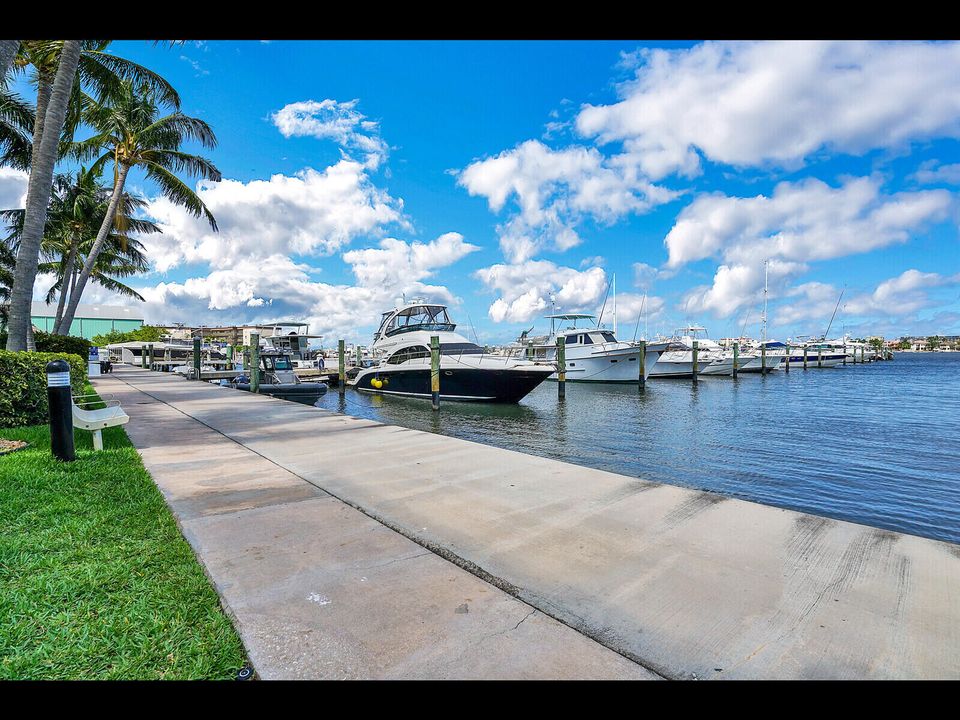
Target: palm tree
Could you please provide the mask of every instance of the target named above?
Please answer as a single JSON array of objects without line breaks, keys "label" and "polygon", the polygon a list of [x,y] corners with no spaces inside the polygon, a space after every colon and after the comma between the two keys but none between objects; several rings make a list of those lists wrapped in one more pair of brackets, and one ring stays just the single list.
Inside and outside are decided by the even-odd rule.
[{"label": "palm tree", "polygon": [[46,220],[46,215],[52,184],[54,166],[57,158],[60,132],[66,118],[68,102],[74,82],[81,49],[80,41],[68,40],[64,42],[46,113],[45,123],[51,128],[56,128],[56,132],[50,132],[35,143],[31,166],[31,178],[28,188],[24,225],[10,296],[7,350],[23,351],[27,348],[31,325],[31,298],[38,265],[40,243]]},{"label": "palm tree", "polygon": [[31,149],[30,131],[36,121],[32,108],[14,93],[0,87],[0,166],[8,166],[23,170],[29,169]]},{"label": "palm tree", "polygon": [[[46,302],[50,303],[59,291],[56,325],[60,322],[64,311],[66,298],[74,287],[79,270],[91,248],[105,215],[112,190],[100,184],[98,172],[82,168],[75,174],[58,175],[54,180],[53,193],[41,249],[43,260],[38,267],[38,272],[55,274],[57,280],[47,293]],[[148,271],[149,266],[140,241],[124,233],[114,232],[109,235],[91,276],[91,281],[123,295],[144,301],[140,295],[117,279]],[[133,216],[146,205],[146,201],[123,193],[117,225],[140,235],[162,232],[154,223]],[[6,221],[11,228],[6,244],[15,251],[19,244],[24,218],[24,210],[0,210],[0,220]]]},{"label": "palm tree", "polygon": [[0,40],[0,83],[3,82],[17,52],[20,46],[20,40]]},{"label": "palm tree", "polygon": [[[14,67],[21,70],[29,65],[35,68],[38,91],[32,141],[36,155],[31,157],[31,171],[27,196],[27,219],[12,292],[7,349],[24,350],[29,329],[30,301],[37,268],[40,241],[45,223],[45,213],[50,194],[54,165],[79,123],[82,109],[93,99],[82,92],[82,86],[87,85],[96,93],[98,100],[104,101],[121,91],[123,78],[131,78],[154,89],[170,104],[179,107],[179,96],[165,80],[146,68],[105,52],[110,41],[33,40],[18,42],[19,50],[14,60]],[[47,138],[44,130],[54,127],[53,138]],[[64,127],[67,131],[62,143],[61,137]],[[79,82],[74,81],[79,73]]]},{"label": "palm tree", "polygon": [[207,123],[177,111],[158,118],[160,110],[155,95],[147,89],[135,90],[132,82],[124,81],[124,95],[109,104],[93,103],[86,120],[98,133],[77,145],[77,154],[80,158],[103,152],[91,167],[92,171],[112,160],[114,165],[114,188],[106,216],[79,276],[67,309],[55,332],[64,334],[70,326],[85,285],[93,271],[98,256],[115,221],[126,178],[132,167],[140,167],[159,187],[163,195],[195,216],[204,216],[216,232],[217,226],[215,218],[196,193],[176,176],[175,172],[185,171],[192,175],[219,182],[222,176],[212,162],[202,157],[183,152],[179,149],[186,140],[197,140],[206,148],[216,147],[215,135]]}]

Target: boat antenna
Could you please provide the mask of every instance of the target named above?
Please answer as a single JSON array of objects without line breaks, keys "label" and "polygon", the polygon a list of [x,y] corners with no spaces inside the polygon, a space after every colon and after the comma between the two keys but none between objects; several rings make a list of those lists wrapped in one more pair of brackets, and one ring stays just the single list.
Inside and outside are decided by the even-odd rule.
[{"label": "boat antenna", "polygon": [[603,315],[605,308],[606,303],[609,296],[610,289],[610,285],[608,283],[607,291],[605,295],[604,301],[598,318],[596,323],[596,327],[599,327],[602,320]]},{"label": "boat antenna", "polygon": [[636,342],[636,336],[639,328],[640,320],[643,315],[646,299],[646,293],[644,293],[640,311],[638,315],[637,321],[633,338],[633,342]]},{"label": "boat antenna", "polygon": [[739,341],[744,336],[745,330],[748,320],[750,316],[750,310],[748,309],[744,319],[743,325],[742,326],[740,335],[737,340]]},{"label": "boat antenna", "polygon": [[826,331],[822,337],[820,341],[825,341],[831,327],[842,298],[845,291],[845,284],[843,289],[842,289],[836,305],[832,315]]},{"label": "boat antenna", "polygon": [[472,322],[472,320],[469,314],[469,312],[467,312],[468,321],[470,322],[471,329],[474,335],[476,343],[479,347],[479,339],[474,326]]}]

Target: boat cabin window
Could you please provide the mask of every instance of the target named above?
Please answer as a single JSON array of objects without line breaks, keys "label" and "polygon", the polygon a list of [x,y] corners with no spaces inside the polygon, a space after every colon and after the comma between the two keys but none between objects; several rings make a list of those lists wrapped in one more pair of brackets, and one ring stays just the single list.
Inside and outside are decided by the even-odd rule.
[{"label": "boat cabin window", "polygon": [[594,342],[616,342],[615,337],[611,332],[604,331],[599,333],[593,333],[590,335],[594,338]]},{"label": "boat cabin window", "polygon": [[440,347],[441,354],[446,355],[475,354],[483,354],[484,350],[483,348],[473,343],[442,343]]},{"label": "boat cabin window", "polygon": [[289,357],[285,356],[275,356],[265,355],[261,357],[265,370],[291,370],[292,366]]},{"label": "boat cabin window", "polygon": [[584,337],[581,335],[568,335],[565,339],[565,344],[568,345],[578,344],[581,341],[577,339]]},{"label": "boat cabin window", "polygon": [[404,332],[408,332],[416,330],[439,331],[453,331],[456,326],[450,321],[445,307],[432,305],[420,305],[407,308],[399,312],[390,320],[385,329],[385,334],[388,336]]},{"label": "boat cabin window", "polygon": [[424,346],[410,346],[401,349],[394,353],[387,361],[388,364],[400,364],[408,360],[417,358],[430,357],[430,350]]}]

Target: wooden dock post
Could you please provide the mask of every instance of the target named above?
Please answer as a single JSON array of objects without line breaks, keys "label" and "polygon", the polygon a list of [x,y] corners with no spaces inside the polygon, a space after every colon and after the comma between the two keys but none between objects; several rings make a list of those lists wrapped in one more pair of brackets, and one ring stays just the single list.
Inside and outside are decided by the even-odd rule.
[{"label": "wooden dock post", "polygon": [[345,370],[345,341],[341,338],[338,342],[338,392],[342,397],[345,393],[345,383],[346,379]]},{"label": "wooden dock post", "polygon": [[250,368],[251,392],[258,393],[260,384],[260,364],[259,343],[260,337],[259,333],[251,333]]},{"label": "wooden dock post", "polygon": [[789,343],[786,344],[785,367],[785,372],[789,372],[790,364],[791,353],[791,349]]},{"label": "wooden dock post", "polygon": [[147,347],[144,343],[141,347],[141,361],[140,365],[142,369],[146,369],[146,351]]},{"label": "wooden dock post", "polygon": [[739,342],[735,342],[733,345],[733,377],[737,377],[739,369]]},{"label": "wooden dock post", "polygon": [[640,389],[645,388],[645,371],[646,349],[646,341],[642,340],[639,344],[639,385]]},{"label": "wooden dock post", "polygon": [[227,349],[227,361],[229,364],[227,369],[233,370],[234,358],[234,345],[230,344]]},{"label": "wooden dock post", "polygon": [[201,345],[202,341],[200,337],[195,337],[193,340],[193,358],[194,380],[201,380]]},{"label": "wooden dock post", "polygon": [[847,347],[845,342],[843,345],[843,352],[844,356],[843,363],[841,364],[846,365],[847,363]]},{"label": "wooden dock post", "polygon": [[822,347],[818,347],[818,351],[817,358],[818,356],[817,366],[818,368],[822,368]]},{"label": "wooden dock post", "polygon": [[808,348],[804,345],[803,352],[803,369],[806,370],[808,369]]},{"label": "wooden dock post", "polygon": [[148,350],[149,358],[148,365],[149,369],[154,370],[154,344],[149,342],[148,346]]},{"label": "wooden dock post", "polygon": [[565,398],[565,336],[558,336],[556,340],[557,352],[556,356],[557,360],[558,396],[559,400]]},{"label": "wooden dock post", "polygon": [[692,379],[693,383],[696,383],[698,379],[698,360],[699,344],[698,340],[693,340],[692,357]]},{"label": "wooden dock post", "polygon": [[431,387],[432,407],[434,411],[439,410],[440,404],[440,349],[439,336],[431,336]]},{"label": "wooden dock post", "polygon": [[533,340],[528,340],[526,351],[526,360],[534,360]]},{"label": "wooden dock post", "polygon": [[765,374],[767,373],[766,356],[766,344],[762,342],[761,347],[761,375]]}]

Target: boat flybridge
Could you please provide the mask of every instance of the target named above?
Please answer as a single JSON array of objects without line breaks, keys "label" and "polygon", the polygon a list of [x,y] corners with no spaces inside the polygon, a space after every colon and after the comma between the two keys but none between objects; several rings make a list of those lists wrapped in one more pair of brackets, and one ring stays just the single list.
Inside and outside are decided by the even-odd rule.
[{"label": "boat flybridge", "polygon": [[381,358],[373,367],[362,369],[350,383],[359,392],[425,398],[431,398],[431,336],[438,336],[440,344],[440,399],[447,400],[514,403],[519,401],[556,370],[553,364],[493,355],[455,331],[456,325],[449,318],[446,306],[417,299],[384,313],[369,350]]},{"label": "boat flybridge", "polygon": [[263,328],[271,327],[271,332],[261,334],[260,344],[268,350],[273,350],[290,355],[290,360],[295,368],[311,368],[316,366],[315,356],[318,352],[311,350],[309,340],[314,339],[323,339],[322,335],[309,334],[309,327],[308,323],[292,322],[277,322]]},{"label": "boat flybridge", "polygon": [[[528,359],[555,363],[557,359],[557,337],[564,337],[566,381],[576,382],[639,383],[639,365],[640,351],[637,344],[618,340],[613,332],[589,322],[595,320],[595,315],[574,313],[563,313],[544,316],[552,321],[550,335],[520,340],[513,350],[526,352]],[[669,342],[647,342],[643,372],[645,381],[661,355],[669,347]],[[557,380],[555,372],[548,379]],[[557,320],[561,326],[557,329]]]}]

